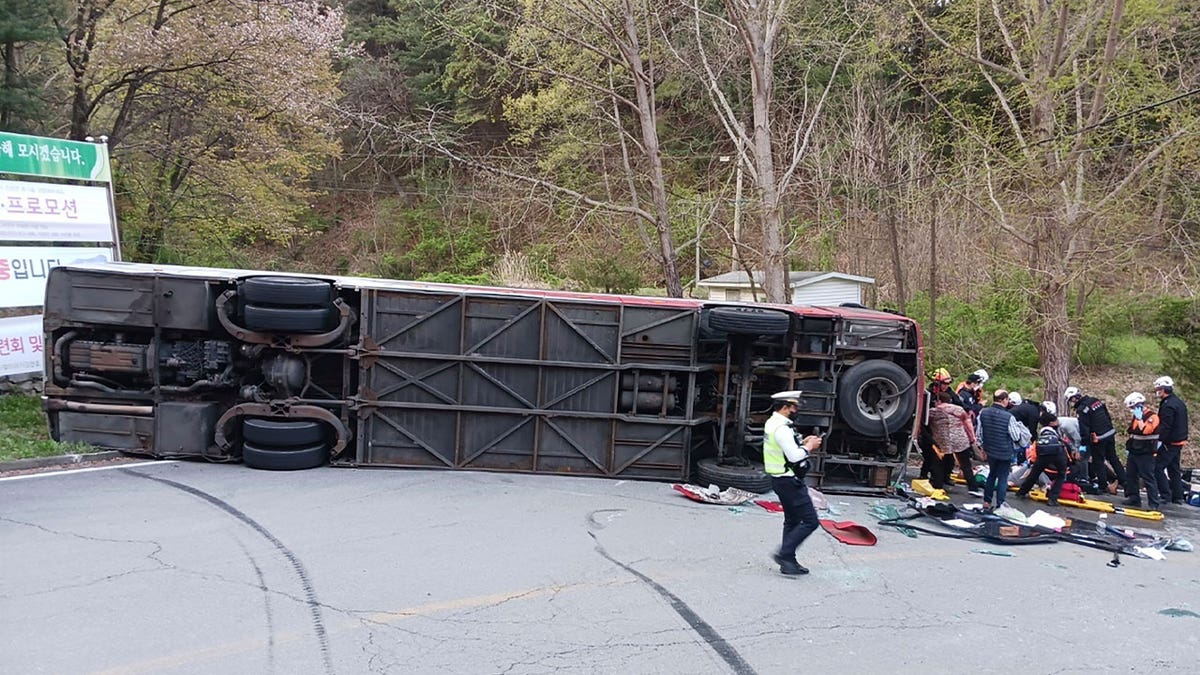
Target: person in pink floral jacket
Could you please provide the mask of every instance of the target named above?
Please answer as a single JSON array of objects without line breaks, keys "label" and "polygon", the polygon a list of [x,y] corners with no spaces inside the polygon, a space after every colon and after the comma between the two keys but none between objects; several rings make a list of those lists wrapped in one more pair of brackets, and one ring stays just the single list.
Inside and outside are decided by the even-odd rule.
[{"label": "person in pink floral jacket", "polygon": [[975,431],[971,415],[968,411],[953,402],[953,396],[948,392],[942,392],[929,414],[930,431],[937,449],[941,455],[941,461],[936,462],[931,472],[931,485],[936,488],[948,488],[955,458],[957,460],[970,491],[975,490],[971,453],[976,443]]}]

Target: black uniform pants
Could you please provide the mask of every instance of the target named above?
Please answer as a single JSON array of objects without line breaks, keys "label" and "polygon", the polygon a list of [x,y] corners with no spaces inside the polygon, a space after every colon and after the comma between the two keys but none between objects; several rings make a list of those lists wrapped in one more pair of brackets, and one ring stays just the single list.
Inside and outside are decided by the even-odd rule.
[{"label": "black uniform pants", "polygon": [[1138,484],[1139,480],[1145,484],[1149,506],[1155,509],[1160,503],[1160,493],[1155,469],[1157,460],[1152,452],[1143,452],[1135,453],[1131,452],[1128,456],[1128,476],[1129,484],[1126,488],[1126,494],[1132,499],[1137,499],[1140,503],[1140,489]]},{"label": "black uniform pants", "polygon": [[1058,453],[1050,455],[1039,454],[1027,476],[1020,486],[1018,494],[1027,495],[1045,470],[1050,468],[1055,472],[1052,478],[1052,483],[1047,495],[1050,500],[1057,500],[1059,496],[1066,477],[1067,469],[1067,459],[1064,453]]},{"label": "black uniform pants", "polygon": [[793,476],[773,476],[772,486],[783,508],[784,520],[781,546],[779,552],[781,556],[794,561],[797,548],[819,527],[818,517],[804,480]]},{"label": "black uniform pants", "polygon": [[939,458],[931,448],[927,450],[922,449],[923,461],[923,468],[933,488],[938,489],[951,485],[950,477],[954,466],[954,455],[947,454]]},{"label": "black uniform pants", "polygon": [[925,479],[931,478],[933,471],[933,465],[938,461],[936,455],[933,451],[933,443],[932,438],[927,429],[923,429],[918,439],[918,445],[921,451],[922,457],[922,464],[918,478]]},{"label": "black uniform pants", "polygon": [[1158,488],[1164,500],[1169,497],[1173,502],[1182,502],[1185,496],[1182,479],[1181,462],[1182,445],[1172,445],[1164,443],[1158,450],[1155,462],[1155,472]]},{"label": "black uniform pants", "polygon": [[[968,491],[974,491],[979,489],[974,477],[972,458],[972,450],[969,448],[953,454],[962,472]],[[947,478],[949,478],[949,472],[952,472],[953,467],[951,465]]]},{"label": "black uniform pants", "polygon": [[1123,486],[1127,484],[1126,472],[1116,452],[1115,445],[1115,436],[1111,436],[1088,446],[1092,464],[1090,473],[1093,481],[1102,491],[1106,486],[1102,481],[1109,475],[1105,467],[1106,460],[1110,465],[1119,485]]}]

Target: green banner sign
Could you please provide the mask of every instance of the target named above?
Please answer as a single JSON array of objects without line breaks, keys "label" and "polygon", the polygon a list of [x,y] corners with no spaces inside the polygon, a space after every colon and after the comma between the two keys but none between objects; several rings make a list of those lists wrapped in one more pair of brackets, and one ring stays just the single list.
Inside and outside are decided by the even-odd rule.
[{"label": "green banner sign", "polygon": [[84,142],[0,132],[0,173],[104,182],[111,182],[111,176],[107,145],[101,143]]}]

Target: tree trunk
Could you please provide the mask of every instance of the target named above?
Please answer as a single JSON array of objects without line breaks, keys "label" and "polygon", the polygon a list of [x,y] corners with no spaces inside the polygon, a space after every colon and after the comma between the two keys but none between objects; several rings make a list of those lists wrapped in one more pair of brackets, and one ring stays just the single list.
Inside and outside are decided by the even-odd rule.
[{"label": "tree trunk", "polygon": [[783,228],[775,162],[772,144],[770,119],[773,94],[773,58],[770,53],[768,36],[764,35],[765,26],[752,25],[747,28],[755,32],[750,41],[753,46],[751,76],[753,119],[753,150],[759,187],[763,236],[763,287],[766,301],[772,303],[789,303],[787,277],[786,250],[782,236]]},{"label": "tree trunk", "polygon": [[1070,324],[1068,314],[1068,293],[1065,285],[1048,282],[1040,288],[1034,302],[1038,318],[1035,322],[1034,339],[1041,363],[1040,368],[1044,383],[1044,399],[1054,401],[1065,410],[1065,402],[1059,399],[1069,383],[1071,359],[1070,348]]},{"label": "tree trunk", "polygon": [[[15,54],[16,48],[14,42],[7,42],[3,44],[3,53],[5,68],[5,75],[4,77],[5,87],[10,93],[16,89],[17,83],[16,61]],[[13,109],[11,105],[4,105],[0,112],[0,126],[6,129],[10,128],[13,118]]]},{"label": "tree trunk", "polygon": [[637,110],[644,151],[651,164],[650,186],[654,205],[655,227],[658,238],[660,263],[669,297],[683,297],[683,291],[675,255],[666,183],[657,128],[656,104],[651,86],[651,77],[642,58],[642,50],[633,7],[628,1],[625,6],[624,26],[625,36],[628,41],[627,52],[624,56],[630,67],[636,95]]}]

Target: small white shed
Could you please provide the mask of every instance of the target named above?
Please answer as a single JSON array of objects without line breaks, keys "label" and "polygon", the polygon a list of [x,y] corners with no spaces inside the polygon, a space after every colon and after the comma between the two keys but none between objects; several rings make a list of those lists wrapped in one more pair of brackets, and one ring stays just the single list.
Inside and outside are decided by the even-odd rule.
[{"label": "small white shed", "polygon": [[[793,304],[834,306],[846,303],[864,304],[864,289],[874,285],[875,279],[835,272],[794,271],[787,274]],[[752,288],[749,275],[743,271],[722,274],[702,280],[697,285],[709,289],[709,299],[715,301],[733,301],[752,302],[756,290],[759,301],[763,299],[762,283],[764,276],[762,272],[753,272],[754,288]]]}]

